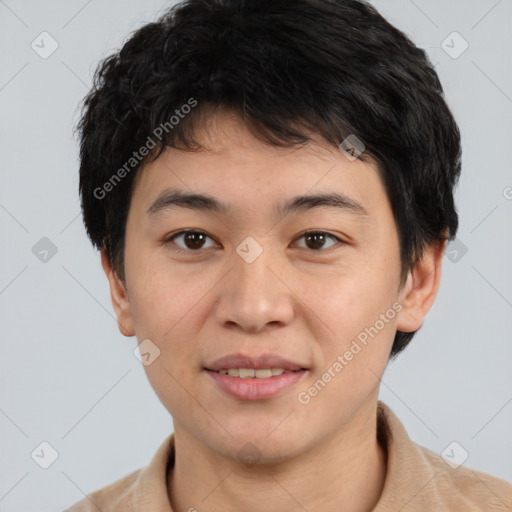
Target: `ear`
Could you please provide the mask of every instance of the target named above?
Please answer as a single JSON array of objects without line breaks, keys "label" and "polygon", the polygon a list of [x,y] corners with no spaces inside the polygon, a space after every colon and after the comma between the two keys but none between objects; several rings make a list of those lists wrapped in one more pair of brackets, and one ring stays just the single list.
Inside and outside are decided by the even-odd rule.
[{"label": "ear", "polygon": [[128,337],[135,335],[134,323],[131,311],[128,295],[126,291],[125,286],[114,270],[105,249],[101,249],[101,263],[109,282],[111,294],[111,300],[118,322],[118,326],[121,333]]},{"label": "ear", "polygon": [[426,315],[432,306],[435,299],[440,285],[441,275],[442,260],[447,240],[445,239],[426,248],[421,258],[409,273],[406,283],[401,292],[399,299],[402,309],[398,315],[397,320],[397,330],[404,332],[412,332],[418,330],[421,326]]}]

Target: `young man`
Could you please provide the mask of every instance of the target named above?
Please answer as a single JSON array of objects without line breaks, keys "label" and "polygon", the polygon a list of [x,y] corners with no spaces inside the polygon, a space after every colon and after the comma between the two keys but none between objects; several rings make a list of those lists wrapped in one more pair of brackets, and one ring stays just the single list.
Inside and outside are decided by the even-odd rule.
[{"label": "young man", "polygon": [[406,347],[434,302],[440,282],[442,255],[447,240],[454,238],[459,224],[452,193],[460,173],[460,137],[436,74],[424,53],[365,2],[348,0],[189,0],[137,31],[118,53],[103,61],[78,126],[81,139],[80,191],[86,229],[101,255],[121,333],[137,337],[148,380],[174,420],[174,429],[147,466],[82,499],[70,511],[304,511],[313,512],[512,510],[512,484],[463,467],[453,468],[440,456],[412,442],[394,413],[378,399],[379,382],[389,360]]}]

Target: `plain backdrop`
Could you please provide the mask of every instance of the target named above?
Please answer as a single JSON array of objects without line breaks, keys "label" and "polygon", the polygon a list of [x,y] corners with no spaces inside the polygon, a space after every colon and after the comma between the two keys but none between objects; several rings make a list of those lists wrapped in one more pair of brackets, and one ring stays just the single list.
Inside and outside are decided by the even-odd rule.
[{"label": "plain backdrop", "polygon": [[[120,47],[131,31],[156,18],[171,3],[160,0],[47,0],[0,0],[0,173],[0,307],[2,332],[0,363],[0,511],[61,511],[84,496],[147,464],[164,437],[172,431],[172,420],[149,385],[141,364],[134,356],[137,338],[126,338],[119,334],[99,256],[85,235],[79,207],[77,144],[71,131],[78,118],[78,106],[91,85],[91,76],[99,61]],[[448,102],[460,126],[463,140],[463,173],[455,196],[461,221],[457,244],[443,259],[443,277],[438,299],[407,351],[389,366],[382,381],[381,397],[401,419],[413,440],[439,453],[455,440],[468,454],[465,465],[512,481],[512,264],[512,178],[510,152],[512,129],[512,0],[383,0],[373,2],[386,18],[426,49],[440,76]],[[37,452],[50,460],[55,451],[57,459],[43,470]]]}]

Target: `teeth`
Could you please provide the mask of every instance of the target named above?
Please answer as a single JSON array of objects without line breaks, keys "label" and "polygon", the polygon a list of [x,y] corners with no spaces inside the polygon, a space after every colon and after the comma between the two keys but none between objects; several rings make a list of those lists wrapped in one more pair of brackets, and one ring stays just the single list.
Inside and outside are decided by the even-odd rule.
[{"label": "teeth", "polygon": [[237,371],[239,372],[239,377],[242,378],[251,378],[255,376],[255,372],[256,373],[254,369],[249,369],[241,368]]},{"label": "teeth", "polygon": [[272,373],[271,369],[259,369],[255,371],[255,374],[256,378],[268,378],[272,377]]},{"label": "teeth", "polygon": [[280,368],[264,369],[259,369],[237,368],[232,369],[227,369],[219,370],[219,374],[228,375],[233,377],[246,378],[261,378],[259,379],[269,378],[273,376],[278,376],[284,373],[290,373],[290,372]]}]

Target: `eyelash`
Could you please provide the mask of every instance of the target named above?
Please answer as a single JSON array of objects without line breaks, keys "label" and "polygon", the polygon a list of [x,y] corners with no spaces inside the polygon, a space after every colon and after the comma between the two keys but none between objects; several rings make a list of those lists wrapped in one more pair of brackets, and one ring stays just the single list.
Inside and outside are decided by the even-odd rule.
[{"label": "eyelash", "polygon": [[[197,230],[181,230],[167,237],[164,241],[166,243],[173,242],[175,238],[177,238],[185,234],[195,233],[196,234],[202,234],[209,238],[213,240],[213,238],[203,231]],[[297,238],[298,239],[302,238],[308,235],[317,234],[325,235],[331,238],[336,241],[340,245],[345,245],[344,241],[328,232],[316,230],[310,230],[304,232],[300,234]],[[202,251],[208,249],[199,249],[195,250],[191,249],[183,249],[178,246],[174,243],[175,247],[173,250],[179,253],[198,253]],[[325,252],[329,249],[337,246],[334,245],[325,249],[309,249],[310,251],[315,252]]]}]

